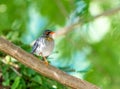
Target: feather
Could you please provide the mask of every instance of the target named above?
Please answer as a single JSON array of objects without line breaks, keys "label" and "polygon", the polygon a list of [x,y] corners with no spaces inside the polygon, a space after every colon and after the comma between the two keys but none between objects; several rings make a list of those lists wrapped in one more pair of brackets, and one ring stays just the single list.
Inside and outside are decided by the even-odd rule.
[{"label": "feather", "polygon": [[36,50],[38,46],[38,41],[36,40],[33,46],[31,54],[32,53],[33,55]]}]

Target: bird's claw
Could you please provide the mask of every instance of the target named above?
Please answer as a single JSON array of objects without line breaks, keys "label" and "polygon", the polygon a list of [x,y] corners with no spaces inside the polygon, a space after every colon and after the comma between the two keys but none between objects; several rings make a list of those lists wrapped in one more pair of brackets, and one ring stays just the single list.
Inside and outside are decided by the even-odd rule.
[{"label": "bird's claw", "polygon": [[48,66],[49,65],[48,61],[43,62],[46,63],[44,64]]}]

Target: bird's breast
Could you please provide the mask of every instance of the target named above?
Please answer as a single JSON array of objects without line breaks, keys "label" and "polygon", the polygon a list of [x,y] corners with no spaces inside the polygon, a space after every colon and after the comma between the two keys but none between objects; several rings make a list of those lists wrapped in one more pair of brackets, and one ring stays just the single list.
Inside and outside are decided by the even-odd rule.
[{"label": "bird's breast", "polygon": [[[47,39],[41,39],[41,41],[39,41],[38,45],[39,43],[39,45],[36,51],[36,54],[42,56],[48,56],[52,53],[54,46],[54,40],[50,38],[45,38]],[[42,53],[42,55],[39,54]]]},{"label": "bird's breast", "polygon": [[43,46],[42,51],[43,56],[48,56],[52,53],[54,46],[54,41],[53,40],[49,41],[51,40],[46,40],[44,44],[44,48]]}]

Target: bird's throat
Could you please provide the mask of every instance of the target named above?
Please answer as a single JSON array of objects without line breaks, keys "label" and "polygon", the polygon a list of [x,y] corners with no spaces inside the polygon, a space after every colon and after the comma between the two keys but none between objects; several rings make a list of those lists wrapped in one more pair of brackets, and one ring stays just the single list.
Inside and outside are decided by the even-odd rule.
[{"label": "bird's throat", "polygon": [[51,41],[53,40],[51,37],[47,37],[46,40]]}]

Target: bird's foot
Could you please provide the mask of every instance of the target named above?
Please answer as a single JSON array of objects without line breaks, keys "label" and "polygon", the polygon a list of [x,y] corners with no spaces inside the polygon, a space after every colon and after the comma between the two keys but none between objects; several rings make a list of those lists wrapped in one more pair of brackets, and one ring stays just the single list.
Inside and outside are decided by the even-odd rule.
[{"label": "bird's foot", "polygon": [[49,63],[46,58],[47,57],[43,57],[44,62],[48,67]]},{"label": "bird's foot", "polygon": [[49,65],[48,61],[44,61],[45,65],[48,66]]}]

